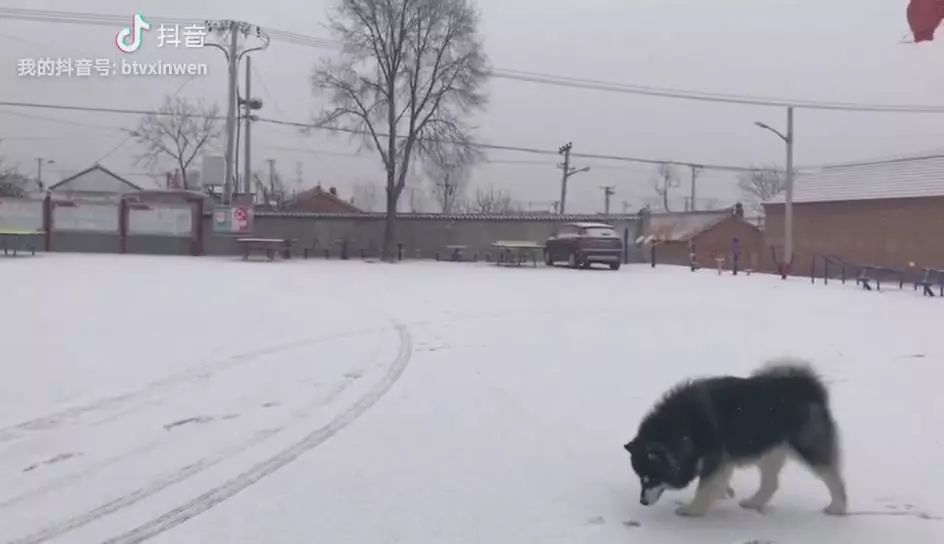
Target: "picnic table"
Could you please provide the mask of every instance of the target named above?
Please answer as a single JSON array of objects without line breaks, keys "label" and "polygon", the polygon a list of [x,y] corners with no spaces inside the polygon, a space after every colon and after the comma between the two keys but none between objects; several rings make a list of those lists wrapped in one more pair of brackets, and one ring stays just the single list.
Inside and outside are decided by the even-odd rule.
[{"label": "picnic table", "polygon": [[2,229],[0,232],[0,241],[2,241],[3,251],[5,256],[9,255],[12,250],[12,256],[17,256],[17,251],[21,249],[20,242],[23,242],[24,248],[30,250],[32,255],[35,255],[37,243],[35,237],[41,236],[46,233],[41,230],[30,230]]},{"label": "picnic table", "polygon": [[537,262],[536,253],[544,250],[545,246],[542,244],[529,241],[497,241],[492,244],[492,247],[498,250],[498,258],[495,264],[499,265],[516,263],[519,267],[526,256],[530,256],[534,266],[537,267]]},{"label": "picnic table", "polygon": [[919,285],[923,287],[923,295],[934,297],[934,293],[931,287],[937,285],[940,289],[940,296],[944,297],[944,270],[933,268],[923,268],[922,270],[924,273],[922,280],[915,282],[915,291]]},{"label": "picnic table", "polygon": [[295,240],[286,238],[240,238],[236,241],[241,245],[243,254],[243,260],[247,260],[252,253],[264,253],[270,262],[274,259],[276,254],[280,254],[285,259],[290,259],[292,246]]},{"label": "picnic table", "polygon": [[446,248],[450,256],[450,260],[458,262],[463,260],[464,256],[467,246],[463,245],[447,245]]}]

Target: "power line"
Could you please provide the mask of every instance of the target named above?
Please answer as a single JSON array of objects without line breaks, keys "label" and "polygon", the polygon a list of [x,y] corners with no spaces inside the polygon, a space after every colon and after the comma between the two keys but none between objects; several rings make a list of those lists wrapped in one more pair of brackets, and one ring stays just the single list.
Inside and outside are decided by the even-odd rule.
[{"label": "power line", "polygon": [[[764,97],[725,93],[715,93],[621,83],[509,69],[498,69],[491,70],[490,75],[495,78],[566,87],[648,96],[696,101],[772,107],[793,107],[802,109],[858,112],[944,114],[944,105],[906,105],[835,102]],[[60,11],[35,10],[15,8],[0,8],[0,16],[11,19],[68,24],[107,26],[124,24],[128,21],[126,16]],[[266,32],[274,40],[312,48],[337,49],[341,46],[336,41],[283,30],[266,28]],[[193,24],[195,20],[176,17],[149,17],[152,21],[173,24]]]},{"label": "power line", "polygon": [[[756,167],[655,159],[639,157],[576,152],[571,155],[578,158],[656,165],[667,164],[686,167],[700,167],[707,170],[742,172],[752,172],[760,169]],[[167,116],[171,113],[152,110],[125,108],[114,108],[10,101],[0,101],[0,107],[22,107],[71,111],[78,111],[132,115],[144,115]],[[305,129],[321,130],[359,135],[365,133],[345,128],[259,117],[257,121],[274,125]],[[938,157],[942,155],[922,155],[918,156],[904,156],[889,160],[876,160],[816,165],[806,165],[795,168],[797,172],[821,168],[849,167],[901,160],[918,160]],[[524,153],[546,156],[558,156],[558,151],[528,147],[480,143],[471,143],[472,146],[480,149]],[[0,114],[14,115],[23,117],[116,131],[127,131],[125,128],[77,122],[10,111],[0,110]],[[497,159],[485,162],[500,164],[546,164],[539,161],[516,161]],[[316,154],[328,152],[316,150],[294,149]],[[204,118],[222,119],[222,116],[197,116]],[[382,137],[387,135],[378,133]]]}]

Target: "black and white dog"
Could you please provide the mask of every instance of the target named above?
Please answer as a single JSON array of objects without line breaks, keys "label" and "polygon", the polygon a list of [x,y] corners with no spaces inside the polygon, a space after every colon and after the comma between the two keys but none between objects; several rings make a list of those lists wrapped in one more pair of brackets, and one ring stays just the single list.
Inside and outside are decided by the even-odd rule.
[{"label": "black and white dog", "polygon": [[846,488],[840,472],[838,428],[831,413],[827,389],[808,364],[802,361],[782,359],[773,361],[747,378],[726,376],[689,381],[670,390],[642,421],[635,438],[623,446],[630,454],[633,468],[640,479],[642,489],[640,501],[643,505],[655,504],[666,489],[684,489],[697,477],[699,481],[693,501],[675,510],[681,516],[703,516],[714,500],[733,495],[728,483],[733,470],[737,466],[756,465],[760,471],[760,487],[754,495],[740,502],[741,507],[761,511],[777,490],[779,474],[789,454],[793,454],[811,468],[827,487],[832,500],[823,512],[832,515],[845,514],[847,506]]}]

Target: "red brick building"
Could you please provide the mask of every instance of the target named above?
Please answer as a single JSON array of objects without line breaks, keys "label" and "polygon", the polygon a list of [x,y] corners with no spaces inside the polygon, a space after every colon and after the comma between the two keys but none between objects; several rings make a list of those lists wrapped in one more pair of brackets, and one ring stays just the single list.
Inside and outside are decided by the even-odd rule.
[{"label": "red brick building", "polygon": [[[875,162],[856,166],[826,168],[818,172],[796,177],[794,193],[794,274],[805,275],[810,273],[814,254],[824,254],[837,257],[850,264],[879,266],[908,270],[912,261],[918,271],[923,267],[944,268],[944,157]],[[782,195],[764,204],[766,212],[765,265],[775,269],[773,253],[780,257],[783,243],[784,208]]]},{"label": "red brick building", "polygon": [[320,186],[307,190],[301,192],[296,195],[284,205],[283,211],[292,212],[324,213],[331,214],[339,214],[362,213],[362,211],[351,203],[344,200],[339,197],[336,189],[332,187],[326,192]]},{"label": "red brick building", "polygon": [[690,252],[694,249],[696,261],[701,267],[716,267],[716,258],[724,257],[724,268],[731,268],[733,247],[735,238],[739,241],[741,256],[739,265],[742,269],[747,268],[757,269],[760,263],[760,255],[763,245],[763,234],[761,230],[735,213],[734,208],[720,211],[652,214],[648,217],[643,241],[646,245],[647,258],[651,255],[650,249],[655,246],[657,264],[690,265]]}]

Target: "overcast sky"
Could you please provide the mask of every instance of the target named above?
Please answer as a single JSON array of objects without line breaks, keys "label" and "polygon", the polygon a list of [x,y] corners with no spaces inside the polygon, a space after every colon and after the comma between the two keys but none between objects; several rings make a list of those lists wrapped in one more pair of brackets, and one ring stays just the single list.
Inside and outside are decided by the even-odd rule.
[{"label": "overcast sky", "polygon": [[[907,45],[906,0],[478,0],[482,35],[492,67],[689,90],[837,102],[944,105],[944,47],[936,43]],[[782,129],[786,117],[783,109],[685,101],[557,87],[507,80],[489,82],[490,106],[478,121],[477,139],[488,143],[551,149],[572,140],[575,151],[722,164],[783,164],[783,142],[752,124],[757,119]],[[211,73],[199,78],[148,77],[99,79],[54,78],[28,79],[17,77],[17,60],[23,58],[120,58],[113,44],[115,28],[0,19],[0,100],[155,109],[167,93],[225,103],[226,67],[221,51],[146,47],[136,58],[177,62],[206,62]],[[48,182],[90,166],[95,160],[130,177],[145,169],[134,164],[135,149],[117,129],[135,125],[133,116],[0,107],[0,155],[33,175],[38,155],[55,160],[43,173]],[[805,165],[904,155],[944,148],[944,115],[800,111],[796,114],[796,163]],[[136,11],[145,15],[205,18],[237,18],[263,26],[326,38],[325,13],[334,0],[283,0],[268,2],[233,0],[0,0],[0,6],[130,16]],[[253,130],[255,168],[264,169],[264,159],[274,158],[282,175],[294,180],[300,164],[303,186],[334,185],[349,195],[359,185],[383,183],[375,154],[354,155],[358,147],[345,137],[303,136],[293,129],[258,123]],[[306,122],[318,108],[307,81],[316,58],[332,52],[274,40],[267,51],[253,56],[253,94],[265,100],[264,116]],[[653,166],[578,160],[574,165],[592,164],[593,170],[571,178],[568,211],[600,212],[603,201],[601,186],[616,185],[615,208],[625,200],[634,211],[652,196]],[[472,182],[506,189],[520,202],[549,202],[558,199],[561,181],[555,158],[496,151],[489,159],[525,162],[480,165]],[[736,173],[706,171],[699,180],[699,196],[727,205],[737,198]]]}]

